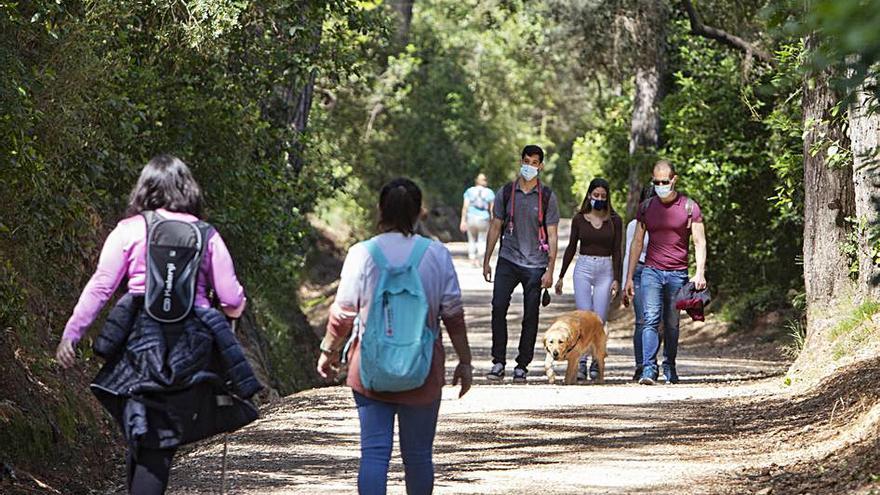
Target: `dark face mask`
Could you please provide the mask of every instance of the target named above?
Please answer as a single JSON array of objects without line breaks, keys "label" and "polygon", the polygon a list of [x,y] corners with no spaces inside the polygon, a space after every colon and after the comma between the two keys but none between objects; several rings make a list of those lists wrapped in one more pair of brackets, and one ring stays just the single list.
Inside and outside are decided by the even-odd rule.
[{"label": "dark face mask", "polygon": [[602,211],[606,209],[607,205],[607,200],[601,200],[591,199],[591,207],[596,210],[598,211]]}]

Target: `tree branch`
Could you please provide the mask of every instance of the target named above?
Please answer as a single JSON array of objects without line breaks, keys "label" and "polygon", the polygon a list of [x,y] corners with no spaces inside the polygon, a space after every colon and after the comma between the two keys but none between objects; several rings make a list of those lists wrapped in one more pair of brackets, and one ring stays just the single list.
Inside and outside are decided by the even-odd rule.
[{"label": "tree branch", "polygon": [[753,45],[747,41],[737,36],[716,28],[704,25],[700,20],[695,8],[691,0],[682,0],[681,5],[686,12],[690,22],[692,34],[715,40],[730,47],[734,48],[743,52],[748,56],[754,57],[768,63],[773,63],[773,58],[771,54]]}]

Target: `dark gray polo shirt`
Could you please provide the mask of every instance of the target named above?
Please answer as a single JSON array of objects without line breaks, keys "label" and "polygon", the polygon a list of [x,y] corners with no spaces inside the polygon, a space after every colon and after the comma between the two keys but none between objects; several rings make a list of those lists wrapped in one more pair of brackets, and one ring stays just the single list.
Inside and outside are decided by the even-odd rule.
[{"label": "dark gray polo shirt", "polygon": [[[539,201],[538,186],[526,193],[520,188],[519,180],[516,180],[515,192],[514,233],[510,234],[506,228],[502,230],[502,245],[499,252],[499,256],[517,265],[528,268],[546,268],[548,264],[549,254],[541,251],[539,243],[539,232],[538,217]],[[544,214],[548,227],[559,223],[559,212],[556,195],[552,193],[549,199],[548,210]],[[504,220],[506,216],[505,207],[509,210],[511,205],[503,205],[503,187],[497,191],[493,210],[495,218]],[[513,198],[509,198],[509,202],[513,202]]]}]

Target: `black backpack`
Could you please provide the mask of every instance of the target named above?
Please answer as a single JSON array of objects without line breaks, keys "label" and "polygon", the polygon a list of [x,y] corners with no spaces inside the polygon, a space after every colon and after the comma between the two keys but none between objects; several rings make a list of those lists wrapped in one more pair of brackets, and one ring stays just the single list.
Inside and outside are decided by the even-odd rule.
[{"label": "black backpack", "polygon": [[201,221],[195,223],[164,218],[154,211],[141,212],[146,221],[147,231],[146,264],[146,288],[144,306],[148,316],[161,323],[175,323],[184,319],[191,313],[195,300],[196,282],[207,242],[213,230],[211,224]]}]

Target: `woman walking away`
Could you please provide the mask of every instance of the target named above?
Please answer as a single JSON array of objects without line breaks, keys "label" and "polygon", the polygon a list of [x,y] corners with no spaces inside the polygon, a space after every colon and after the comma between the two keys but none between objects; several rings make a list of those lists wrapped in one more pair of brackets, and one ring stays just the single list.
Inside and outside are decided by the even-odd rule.
[{"label": "woman walking away", "polygon": [[[635,372],[633,380],[638,382],[643,371],[642,356],[642,334],[645,321],[644,316],[644,303],[641,291],[641,276],[648,246],[649,237],[646,232],[643,248],[641,252],[633,275],[634,285],[634,295],[631,302],[628,296],[624,294],[623,305],[628,306],[632,303],[635,319],[633,338],[633,345],[635,361]],[[634,219],[628,223],[626,231],[625,253],[623,267],[623,276],[620,281],[622,287],[627,278],[627,271],[629,263],[630,248],[638,220]],[[644,205],[646,200],[655,195],[653,185],[650,184],[642,188],[639,199],[639,209]]]},{"label": "woman walking away", "polygon": [[[622,229],[622,221],[612,207],[609,184],[605,179],[597,178],[591,181],[579,212],[573,217],[569,242],[564,254],[563,261],[556,288],[556,294],[562,294],[564,276],[580,244],[580,253],[573,276],[576,305],[578,310],[588,310],[597,313],[604,324],[607,320],[607,316],[611,300],[615,298],[619,290],[619,283],[622,267],[621,245]],[[579,361],[578,380],[586,380],[586,354]],[[598,378],[598,364],[594,361],[590,368],[590,379]]]},{"label": "woman walking away", "polygon": [[[238,317],[245,308],[245,294],[235,275],[232,259],[220,235],[208,224],[200,220],[202,205],[201,191],[185,163],[169,154],[154,157],[144,168],[130,196],[128,216],[121,220],[105,241],[96,271],[84,289],[66,326],[55,357],[65,369],[75,365],[75,347],[125,277],[129,291],[113,309],[94,345],[95,353],[107,360],[92,385],[92,391],[119,423],[129,446],[127,481],[128,493],[142,495],[164,494],[172,462],[176,447],[224,431],[230,431],[256,419],[256,410],[245,400],[261,389],[222,313],[210,308],[208,293],[212,289],[226,317]],[[227,380],[234,386],[232,391],[225,389]],[[175,289],[166,292],[166,282]]]},{"label": "woman walking away", "polygon": [[379,196],[380,235],[352,247],[347,254],[317,365],[319,374],[326,378],[335,376],[340,360],[340,352],[352,331],[355,316],[360,323],[348,352],[348,385],[352,388],[361,426],[361,459],[358,480],[359,494],[385,494],[392,447],[395,416],[399,425],[399,442],[404,465],[407,494],[413,495],[431,494],[433,489],[432,451],[444,377],[444,350],[439,327],[442,320],[459,360],[453,375],[453,385],[461,383],[460,398],[470,389],[472,377],[471,360],[460,290],[450,254],[443,245],[415,235],[414,225],[422,210],[422,193],[412,181],[401,177],[384,185]]},{"label": "woman walking away", "polygon": [[488,183],[486,176],[481,173],[475,178],[475,185],[469,188],[464,192],[460,226],[460,230],[467,234],[469,259],[472,265],[476,267],[480,266],[485,253],[486,241],[495,197],[495,193],[487,187]]}]

